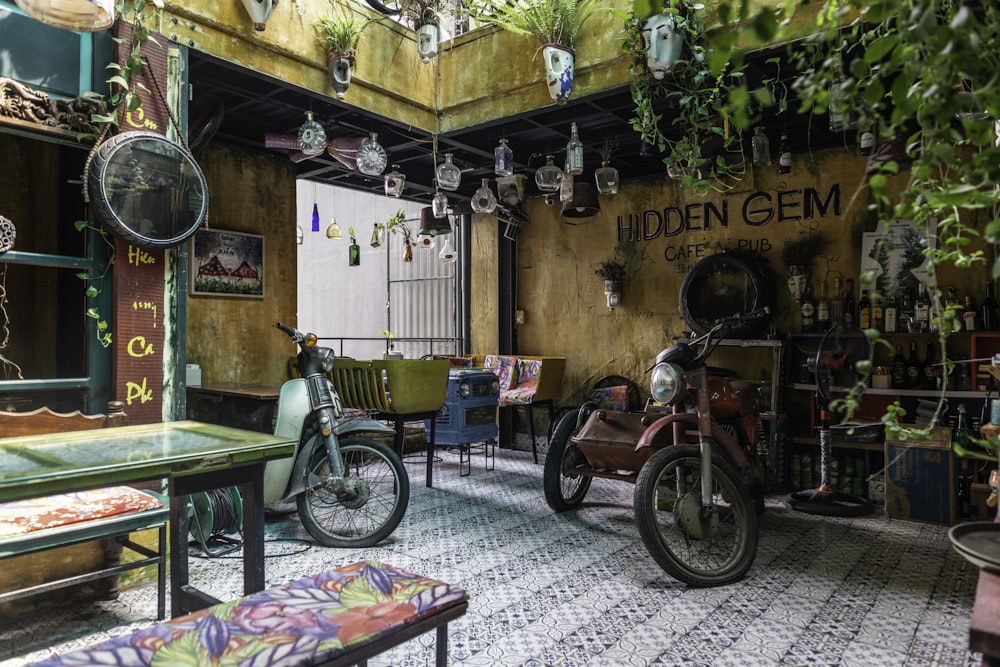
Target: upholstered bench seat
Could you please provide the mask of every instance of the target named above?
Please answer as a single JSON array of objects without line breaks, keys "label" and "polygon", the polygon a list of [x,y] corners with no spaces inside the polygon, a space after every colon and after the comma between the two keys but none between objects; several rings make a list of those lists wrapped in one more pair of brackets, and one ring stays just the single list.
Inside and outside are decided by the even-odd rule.
[{"label": "upholstered bench seat", "polygon": [[354,665],[433,628],[437,629],[437,665],[447,663],[447,622],[467,612],[467,593],[461,588],[375,561],[362,561],[182,616],[91,647],[52,657],[36,664],[46,666],[122,665],[132,667],[151,665],[280,665],[284,667],[301,667]]}]

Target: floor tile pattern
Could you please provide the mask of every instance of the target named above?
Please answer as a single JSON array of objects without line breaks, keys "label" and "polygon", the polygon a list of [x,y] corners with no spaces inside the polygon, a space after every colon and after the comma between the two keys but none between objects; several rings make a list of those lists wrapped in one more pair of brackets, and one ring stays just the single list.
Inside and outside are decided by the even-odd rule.
[{"label": "floor tile pattern", "polygon": [[[458,453],[442,452],[434,474],[435,488],[425,488],[421,461],[406,462],[413,482],[411,504],[401,525],[386,543],[367,549],[333,550],[313,545],[293,514],[269,519],[266,573],[269,584],[277,584],[339,564],[370,557],[464,587],[471,597],[469,613],[450,625],[450,664],[458,666],[686,666],[755,667],[872,666],[947,667],[979,665],[979,657],[965,650],[978,570],[952,550],[945,527],[889,520],[882,513],[860,518],[826,518],[785,509],[779,498],[768,499],[756,562],[744,581],[715,589],[691,589],[667,576],[648,555],[633,524],[630,484],[595,479],[583,508],[556,515],[544,503],[541,465],[534,465],[528,452],[503,450],[489,472],[475,459],[471,476],[459,476]],[[155,614],[155,589],[144,586],[124,591],[117,601],[47,610],[0,627],[0,667],[20,667],[47,655],[122,634],[151,623]],[[192,582],[222,600],[237,597],[242,581],[238,555],[194,560]],[[434,635],[430,632],[370,661],[371,665],[414,667],[434,665]]]}]

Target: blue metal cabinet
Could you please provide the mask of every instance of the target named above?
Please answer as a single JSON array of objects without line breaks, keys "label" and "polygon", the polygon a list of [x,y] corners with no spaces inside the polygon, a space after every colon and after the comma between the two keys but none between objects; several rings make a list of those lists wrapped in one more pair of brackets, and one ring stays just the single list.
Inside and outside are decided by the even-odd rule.
[{"label": "blue metal cabinet", "polygon": [[[495,445],[498,436],[497,413],[499,397],[499,382],[497,376],[490,371],[474,368],[452,368],[449,373],[448,385],[444,404],[435,417],[435,446],[460,448],[462,475],[468,475],[470,451],[472,445],[481,443],[486,451],[487,469],[491,469],[491,450]],[[425,428],[430,431],[431,421],[425,420]]]}]

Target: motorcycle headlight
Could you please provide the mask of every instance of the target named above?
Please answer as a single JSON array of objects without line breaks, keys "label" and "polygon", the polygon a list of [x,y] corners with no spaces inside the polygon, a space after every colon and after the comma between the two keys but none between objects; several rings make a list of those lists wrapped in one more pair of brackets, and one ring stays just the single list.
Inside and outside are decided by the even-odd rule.
[{"label": "motorcycle headlight", "polygon": [[684,390],[684,372],[678,365],[667,363],[660,363],[653,368],[650,381],[651,395],[654,401],[663,404],[674,403]]},{"label": "motorcycle headlight", "polygon": [[317,352],[319,353],[322,372],[327,373],[332,370],[334,363],[334,357],[332,349],[328,348],[317,348]]},{"label": "motorcycle headlight", "polygon": [[459,393],[462,398],[469,398],[471,394],[471,385],[467,382],[462,382],[459,386]]}]

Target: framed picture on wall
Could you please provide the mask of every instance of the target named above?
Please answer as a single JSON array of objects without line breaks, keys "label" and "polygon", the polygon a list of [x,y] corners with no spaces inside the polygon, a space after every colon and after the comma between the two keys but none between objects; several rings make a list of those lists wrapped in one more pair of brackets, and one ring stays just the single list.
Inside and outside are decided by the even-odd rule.
[{"label": "framed picture on wall", "polygon": [[264,236],[211,229],[203,229],[196,232],[191,239],[189,274],[190,294],[196,295],[263,299],[264,294]]},{"label": "framed picture on wall", "polygon": [[931,218],[927,229],[921,229],[916,222],[902,219],[881,220],[876,231],[863,234],[860,268],[862,272],[870,272],[875,278],[875,288],[885,299],[894,295],[899,302],[905,293],[916,296],[918,283],[929,284],[931,277],[928,269],[930,265],[925,253],[927,247],[934,248],[936,244],[936,220]]}]

